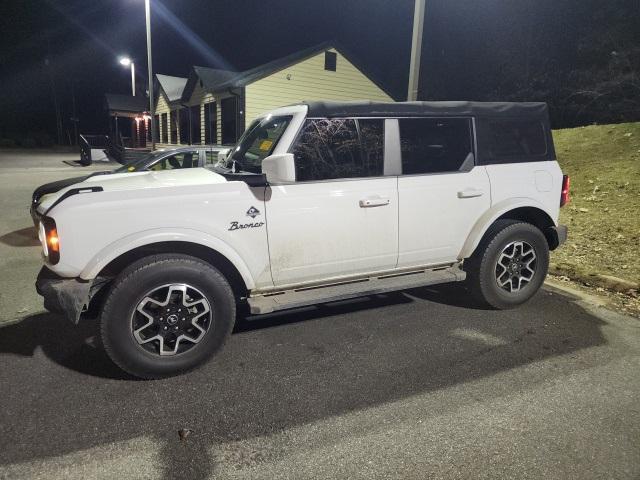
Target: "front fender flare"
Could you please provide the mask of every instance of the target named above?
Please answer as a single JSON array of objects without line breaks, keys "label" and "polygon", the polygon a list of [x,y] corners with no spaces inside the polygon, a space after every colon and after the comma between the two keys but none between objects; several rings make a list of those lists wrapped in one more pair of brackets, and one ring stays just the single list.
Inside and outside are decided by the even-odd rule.
[{"label": "front fender flare", "polygon": [[248,267],[239,254],[225,242],[202,231],[182,228],[173,228],[171,229],[153,229],[135,233],[122,238],[106,246],[90,260],[80,274],[80,278],[84,280],[94,279],[105,266],[122,255],[136,248],[155,243],[173,241],[193,243],[207,247],[226,257],[237,269],[244,281],[247,288],[251,290],[255,288],[255,281]]},{"label": "front fender flare", "polygon": [[459,261],[470,256],[471,256],[489,227],[500,217],[511,210],[524,207],[539,209],[553,219],[552,214],[538,201],[532,198],[526,197],[515,197],[499,202],[494,205],[481,216],[474,225],[458,256]]}]

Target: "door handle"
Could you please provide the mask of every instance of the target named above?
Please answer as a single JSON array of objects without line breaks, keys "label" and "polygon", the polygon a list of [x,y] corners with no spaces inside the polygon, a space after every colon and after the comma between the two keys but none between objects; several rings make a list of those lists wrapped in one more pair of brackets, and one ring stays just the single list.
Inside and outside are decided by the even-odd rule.
[{"label": "door handle", "polygon": [[470,198],[482,196],[485,192],[481,189],[472,188],[468,188],[461,191],[458,191],[457,194],[458,198]]},{"label": "door handle", "polygon": [[362,199],[359,202],[359,206],[362,208],[366,208],[373,207],[389,205],[391,199],[382,197],[372,197],[368,198]]}]

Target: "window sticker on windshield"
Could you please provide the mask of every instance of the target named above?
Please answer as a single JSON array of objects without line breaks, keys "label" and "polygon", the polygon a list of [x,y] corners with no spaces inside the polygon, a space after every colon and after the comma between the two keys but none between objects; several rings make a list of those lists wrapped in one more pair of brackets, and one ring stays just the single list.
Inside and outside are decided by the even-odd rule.
[{"label": "window sticker on windshield", "polygon": [[265,140],[263,141],[262,141],[259,148],[263,151],[268,151],[271,147],[273,145],[273,141],[269,140]]}]

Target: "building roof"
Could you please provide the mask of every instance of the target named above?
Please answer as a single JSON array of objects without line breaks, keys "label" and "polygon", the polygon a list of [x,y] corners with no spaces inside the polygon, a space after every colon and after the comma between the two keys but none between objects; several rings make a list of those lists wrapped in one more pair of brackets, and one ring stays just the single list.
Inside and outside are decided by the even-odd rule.
[{"label": "building roof", "polygon": [[180,100],[185,87],[187,83],[187,78],[178,77],[160,74],[156,74],[155,76],[161,89],[163,91],[169,102],[174,102]]},{"label": "building roof", "polygon": [[138,113],[144,112],[148,110],[148,99],[143,95],[136,96],[117,94],[105,94],[106,104],[107,109],[111,112]]},{"label": "building roof", "polygon": [[227,70],[207,68],[209,67],[194,66],[193,69],[202,82],[202,86],[207,90],[216,90],[220,84],[221,85],[238,75],[240,73]]},{"label": "building roof", "polygon": [[391,96],[384,86],[350,54],[346,52],[344,48],[335,42],[324,42],[319,44],[242,72],[234,72],[203,67],[194,67],[183,93],[182,100],[186,101],[191,95],[198,79],[192,77],[197,76],[202,83],[203,88],[212,93],[220,92],[225,90],[243,87],[260,79],[330,49],[335,49],[387,94]]},{"label": "building roof", "polygon": [[215,69],[199,66],[193,66],[185,85],[180,99],[184,102],[188,101],[192,94],[197,84],[200,83],[201,87],[207,91],[212,92],[221,91],[216,87],[225,82],[232,77],[238,75],[238,72],[234,72],[220,69]]},{"label": "building roof", "polygon": [[411,102],[377,102],[365,101],[343,102],[316,101],[301,103],[308,106],[308,117],[320,117],[324,118],[333,117],[366,116],[420,116],[429,115],[448,116],[467,115],[485,117],[527,117],[546,118],[548,114],[547,104],[542,102],[480,102],[458,101],[426,102],[421,101]]}]

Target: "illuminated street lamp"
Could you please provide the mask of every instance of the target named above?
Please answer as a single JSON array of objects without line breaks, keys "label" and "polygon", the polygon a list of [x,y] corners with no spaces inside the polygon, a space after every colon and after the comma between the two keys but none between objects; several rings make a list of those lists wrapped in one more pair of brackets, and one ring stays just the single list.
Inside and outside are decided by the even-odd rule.
[{"label": "illuminated street lamp", "polygon": [[128,57],[122,57],[118,60],[120,64],[126,67],[130,67],[131,75],[132,91],[132,95],[135,96],[135,66],[133,61]]}]

